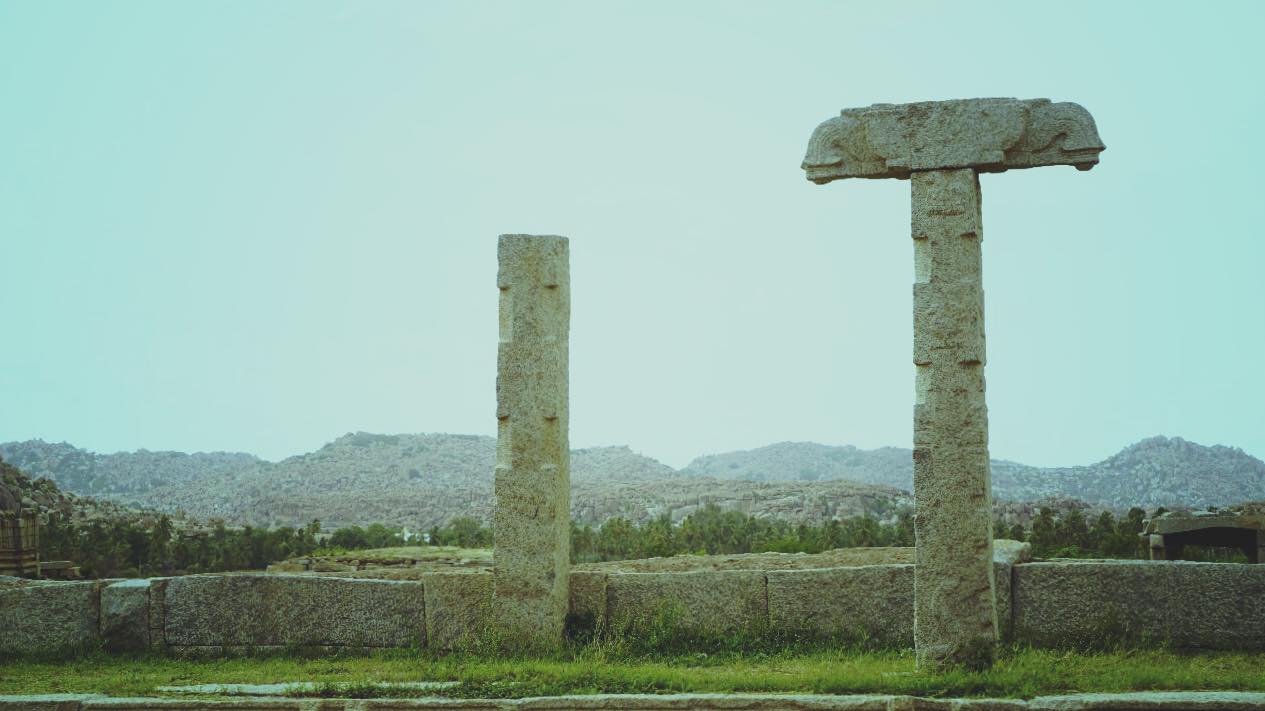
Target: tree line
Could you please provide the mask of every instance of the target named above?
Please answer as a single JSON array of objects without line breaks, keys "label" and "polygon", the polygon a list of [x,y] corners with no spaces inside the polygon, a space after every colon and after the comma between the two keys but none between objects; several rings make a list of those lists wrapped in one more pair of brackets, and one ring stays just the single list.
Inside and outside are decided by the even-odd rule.
[{"label": "tree line", "polygon": [[[41,560],[72,560],[86,577],[137,577],[259,569],[292,557],[412,544],[486,549],[493,544],[493,530],[472,517],[457,517],[444,526],[432,527],[424,536],[408,537],[399,529],[381,525],[342,527],[323,537],[319,520],[302,527],[258,528],[227,528],[221,521],[200,529],[177,529],[168,516],[109,520],[70,524],[51,514],[40,532]],[[707,504],[676,524],[665,514],[639,525],[617,516],[599,527],[571,523],[571,561],[583,563],[690,554],[734,554],[767,552],[816,553],[837,548],[914,545],[913,513],[906,510],[883,522],[869,515],[808,525],[757,517]],[[1121,518],[1106,510],[1088,520],[1080,509],[1059,513],[1045,506],[1026,525],[999,518],[994,522],[994,536],[1031,542],[1036,557],[1107,558],[1146,558],[1149,552],[1140,536],[1147,513],[1136,506]],[[1207,560],[1238,560],[1240,553],[1221,549],[1188,550],[1189,557]]]}]

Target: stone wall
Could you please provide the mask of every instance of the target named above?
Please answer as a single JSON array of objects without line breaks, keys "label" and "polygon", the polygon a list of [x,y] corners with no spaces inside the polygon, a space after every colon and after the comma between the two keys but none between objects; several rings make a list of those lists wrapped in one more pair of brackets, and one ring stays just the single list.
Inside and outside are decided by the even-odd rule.
[{"label": "stone wall", "polygon": [[[448,649],[482,640],[490,625],[493,580],[488,572],[435,573],[417,581],[392,581],[289,575],[206,575],[164,579],[30,584],[0,588],[0,655],[61,653],[103,647],[112,651],[165,650],[175,654],[217,654],[267,648],[366,649],[417,645]],[[1014,640],[1042,646],[1075,646],[1120,640],[1162,642],[1185,648],[1265,650],[1265,566],[1157,561],[1066,561],[1014,564],[1000,558],[993,562],[1002,632]],[[909,565],[873,565],[830,569],[653,573],[575,573],[570,584],[571,617],[578,624],[606,624],[634,635],[642,624],[671,624],[689,633],[777,632],[858,638],[903,648],[912,645],[913,568]]]}]

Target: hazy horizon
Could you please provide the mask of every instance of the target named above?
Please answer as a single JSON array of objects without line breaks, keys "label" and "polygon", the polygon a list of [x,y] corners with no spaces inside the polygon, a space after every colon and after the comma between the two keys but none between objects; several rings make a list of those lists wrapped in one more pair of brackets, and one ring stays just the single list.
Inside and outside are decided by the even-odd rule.
[{"label": "hazy horizon", "polygon": [[1265,107],[1265,48],[1258,39],[1265,3],[1229,2],[1195,8],[1135,2],[1023,6],[998,2],[883,5],[825,2],[776,5],[545,2],[180,3],[141,1],[104,5],[0,4],[0,315],[0,440],[61,440],[95,451],[247,451],[276,462],[355,431],[495,434],[496,240],[498,233],[558,233],[571,238],[571,447],[620,444],[679,468],[695,456],[786,442],[910,447],[913,375],[908,181],[848,181],[815,187],[798,168],[811,130],[841,109],[876,103],[995,96],[1076,101],[1092,112],[1107,149],[1092,172],[1055,167],[982,176],[991,456],[1038,466],[1087,465],[1154,434],[1235,447],[1265,459],[1265,381],[1257,361],[1265,346],[1265,242],[1259,214],[1265,147],[1250,138]]},{"label": "hazy horizon", "polygon": [[[340,438],[365,431],[360,430],[341,434],[309,449],[274,458],[261,456],[256,453],[238,449],[216,450],[198,450],[188,451],[141,447],[129,450],[99,451],[77,445],[70,441],[41,438],[32,438],[23,441],[41,440],[51,444],[68,444],[99,455],[133,454],[139,451],[159,452],[174,451],[190,454],[244,454],[253,455],[266,462],[275,463],[316,451]],[[827,443],[808,440],[780,440],[759,445],[731,450],[712,452],[701,452],[681,462],[671,462],[626,444],[617,442],[572,446],[571,450],[590,449],[609,447],[628,447],[637,454],[649,457],[678,470],[684,469],[697,458],[731,453],[737,451],[751,451],[782,444],[813,444],[836,447],[850,446],[846,443]],[[1243,451],[1241,447],[1215,442],[1198,442],[1176,435],[1157,434],[1122,444],[1110,452],[1093,460],[1071,464],[1052,465],[1010,459],[991,455],[992,460],[1005,460],[1040,468],[1052,468],[1095,464],[1138,442],[1156,437],[1170,439],[1180,439],[1197,445],[1209,447],[1222,446],[1234,448]],[[432,435],[477,436],[495,439],[495,435],[475,433],[443,432],[373,432],[368,434],[395,436],[425,436]],[[876,447],[855,447],[863,452],[887,448],[900,448],[900,445],[881,445]],[[5,444],[14,442],[10,440],[0,443]]]}]

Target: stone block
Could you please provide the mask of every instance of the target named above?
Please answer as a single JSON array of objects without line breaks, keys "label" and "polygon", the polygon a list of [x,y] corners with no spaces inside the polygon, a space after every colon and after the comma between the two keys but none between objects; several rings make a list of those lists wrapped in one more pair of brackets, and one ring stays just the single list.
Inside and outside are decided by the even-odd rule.
[{"label": "stone block", "polygon": [[155,578],[150,580],[149,591],[149,634],[150,646],[152,650],[161,651],[166,647],[165,636],[165,594],[170,578]]},{"label": "stone block", "polygon": [[590,626],[594,629],[599,629],[605,625],[607,620],[607,604],[608,574],[599,572],[571,572],[569,583],[569,614],[574,623],[581,626]]},{"label": "stone block", "polygon": [[422,583],[425,588],[425,617],[428,645],[437,649],[456,649],[470,647],[488,639],[490,634],[493,580],[491,572],[434,573],[424,577]]},{"label": "stone block", "polygon": [[611,574],[608,580],[607,612],[611,625],[616,629],[633,629],[649,625],[663,625],[693,633],[731,633],[738,630],[763,630],[768,626],[768,602],[765,574],[759,571],[696,571],[691,572]]},{"label": "stone block", "polygon": [[281,575],[183,576],[167,580],[163,608],[164,643],[174,646],[267,646],[399,647],[425,644],[424,587],[418,582],[350,579]]},{"label": "stone block", "polygon": [[846,178],[908,178],[912,171],[932,171],[960,168],[989,172],[1053,165],[1073,165],[1082,170],[1093,168],[1104,148],[1091,115],[1082,107],[1071,102],[1053,103],[1046,99],[988,98],[902,104],[876,104],[869,107],[848,109],[819,125],[812,134],[802,166],[808,179],[819,184]]},{"label": "stone block", "polygon": [[115,652],[137,652],[147,650],[150,646],[150,580],[138,579],[112,583],[102,589],[100,603],[100,632],[107,650]]},{"label": "stone block", "polygon": [[914,565],[878,565],[808,570],[781,570],[767,572],[770,625],[777,631],[813,637],[841,636],[872,640],[880,645],[907,647],[913,644]]},{"label": "stone block", "polygon": [[1265,598],[1265,566],[1172,561],[1069,561],[1022,564],[1014,567],[1014,625],[1017,640],[1042,646],[1073,646],[1131,640],[1161,642],[1180,648],[1265,650],[1265,607],[1259,602]]},{"label": "stone block", "polygon": [[79,582],[39,583],[18,587],[0,588],[0,656],[60,654],[95,649],[100,643],[99,621],[100,584],[95,581]]}]

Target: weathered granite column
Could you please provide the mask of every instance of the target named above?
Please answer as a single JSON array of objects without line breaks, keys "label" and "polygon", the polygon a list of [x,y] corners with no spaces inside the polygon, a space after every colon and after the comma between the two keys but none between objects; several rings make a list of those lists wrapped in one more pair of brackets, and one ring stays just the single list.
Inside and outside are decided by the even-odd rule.
[{"label": "weathered granite column", "polygon": [[1095,166],[1103,146],[1091,116],[1079,105],[1046,100],[978,99],[850,108],[816,127],[802,165],[810,181],[821,184],[845,178],[910,179],[912,183],[912,233],[915,241],[914,354],[916,385],[914,440],[916,556],[914,634],[919,667],[934,668],[948,665],[985,666],[994,658],[998,629],[992,567],[991,496],[983,368],[985,360],[980,244],[982,232],[978,173],[1054,165],[1072,165],[1083,171]]},{"label": "weathered granite column", "polygon": [[568,598],[569,552],[568,342],[570,300],[567,238],[557,236],[501,235],[498,246],[500,303],[497,393],[498,443],[495,475],[494,558],[494,618],[507,644],[534,647],[560,644]]},{"label": "weathered granite column", "polygon": [[992,560],[991,495],[984,374],[985,349],[981,253],[981,220],[979,178],[973,169],[916,172],[912,176],[912,232],[915,250],[914,316],[915,411],[914,420],[914,473],[916,554],[914,635],[919,664],[935,666],[942,659],[953,659],[975,667],[991,661],[998,632]]}]

